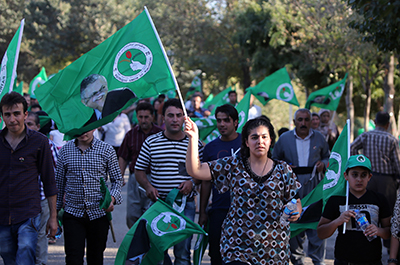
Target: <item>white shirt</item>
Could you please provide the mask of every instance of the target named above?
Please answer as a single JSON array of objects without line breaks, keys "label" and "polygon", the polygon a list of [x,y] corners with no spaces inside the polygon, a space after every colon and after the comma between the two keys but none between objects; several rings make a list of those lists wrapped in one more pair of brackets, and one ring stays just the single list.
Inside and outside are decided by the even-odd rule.
[{"label": "white shirt", "polygon": [[122,113],[116,117],[113,121],[103,126],[102,126],[104,130],[105,135],[104,142],[108,143],[113,146],[115,147],[119,147],[121,145],[126,133],[131,129],[131,127],[129,119],[127,115],[123,113]]},{"label": "white shirt", "polygon": [[310,143],[310,139],[313,133],[313,132],[310,128],[309,132],[308,136],[307,136],[303,139],[299,137],[296,133],[296,130],[294,130],[294,135],[296,139],[296,145],[298,157],[298,166],[301,167],[307,167],[308,165],[309,155]]}]

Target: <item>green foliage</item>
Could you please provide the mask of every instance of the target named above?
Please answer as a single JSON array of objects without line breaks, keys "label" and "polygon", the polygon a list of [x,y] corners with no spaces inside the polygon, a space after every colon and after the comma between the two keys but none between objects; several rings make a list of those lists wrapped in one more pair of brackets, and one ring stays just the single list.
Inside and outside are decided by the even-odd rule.
[{"label": "green foliage", "polygon": [[365,34],[364,41],[373,41],[381,51],[390,51],[399,52],[400,42],[400,2],[395,0],[382,0],[378,1],[364,0],[347,0],[348,5],[358,12],[364,19],[353,20],[350,22],[350,26]]}]

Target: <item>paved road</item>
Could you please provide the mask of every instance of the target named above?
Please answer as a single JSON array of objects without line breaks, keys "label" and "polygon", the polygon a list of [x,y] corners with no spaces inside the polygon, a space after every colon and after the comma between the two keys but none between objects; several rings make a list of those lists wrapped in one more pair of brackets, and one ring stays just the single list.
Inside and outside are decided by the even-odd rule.
[{"label": "paved road", "polygon": [[[124,203],[115,207],[113,214],[113,224],[116,236],[116,243],[114,243],[111,236],[111,232],[110,231],[107,244],[107,248],[104,255],[104,265],[113,265],[115,257],[117,253],[119,247],[125,235],[128,231],[126,224],[125,218],[126,210],[125,198],[127,198],[127,185],[125,185],[122,190],[122,194],[124,198]],[[63,245],[63,237],[61,237],[55,244],[49,245],[49,254],[48,265],[58,265],[65,264],[65,257]],[[335,234],[330,238],[328,239],[326,249],[326,265],[333,265],[333,254],[334,250]],[[208,255],[207,251],[204,256],[202,264],[211,264]],[[383,252],[383,264],[387,264],[388,256],[385,249]],[[307,265],[312,265],[311,259],[306,258],[305,263]],[[125,181],[128,181],[128,176],[129,175],[125,174]],[[0,265],[4,264],[0,257]],[[170,250],[170,256],[173,257],[171,249]]]}]

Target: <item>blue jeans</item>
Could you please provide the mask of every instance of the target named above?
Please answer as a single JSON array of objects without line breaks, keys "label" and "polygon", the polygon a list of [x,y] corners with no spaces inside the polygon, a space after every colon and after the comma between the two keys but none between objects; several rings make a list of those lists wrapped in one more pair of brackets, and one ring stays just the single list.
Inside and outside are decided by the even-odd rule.
[{"label": "blue jeans", "polygon": [[38,236],[38,232],[40,224],[40,213],[36,216],[28,219],[24,221],[17,224],[9,225],[0,225],[0,254],[3,259],[5,265],[15,265],[13,264],[23,265],[25,264],[30,265],[35,264],[35,260],[36,248]]},{"label": "blue jeans", "polygon": [[[174,254],[175,258],[174,265],[190,265],[191,263],[191,251],[190,253],[192,236],[179,243],[174,246]],[[187,201],[186,204],[184,211],[184,215],[190,219],[190,220],[194,221],[195,215],[196,206],[194,201]]]}]

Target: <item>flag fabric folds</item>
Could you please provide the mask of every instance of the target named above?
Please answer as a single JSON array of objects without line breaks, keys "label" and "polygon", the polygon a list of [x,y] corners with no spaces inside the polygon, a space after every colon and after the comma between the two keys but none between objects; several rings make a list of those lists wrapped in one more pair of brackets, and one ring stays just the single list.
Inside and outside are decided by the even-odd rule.
[{"label": "flag fabric folds", "polygon": [[19,27],[11,41],[3,57],[1,62],[0,73],[0,99],[7,93],[12,92],[14,88],[14,81],[15,83],[17,73],[16,73],[19,55],[22,36],[23,32],[24,24],[25,19],[22,19]]},{"label": "flag fabric folds", "polygon": [[[133,257],[128,256],[129,249],[134,249],[146,241],[146,237],[148,237],[150,242],[150,250],[142,255],[142,262],[136,264],[151,265],[155,264],[164,259],[164,251],[194,234],[206,234],[206,232],[197,224],[193,222],[188,218],[174,209],[173,207],[160,199],[147,210],[128,232],[124,238],[119,248],[114,265],[132,264],[126,262]],[[133,240],[134,236],[139,233],[144,235],[144,239],[137,239]],[[146,220],[146,225],[144,226],[142,220]],[[143,233],[144,228],[148,233]],[[143,231],[137,233],[138,229]],[[138,226],[142,224],[141,228]]]},{"label": "flag fabric folds", "polygon": [[[193,248],[193,264],[196,265],[201,265],[201,262],[208,245],[208,235],[202,234],[197,234],[197,238],[195,244]],[[209,226],[209,221],[208,221],[206,226],[204,229],[207,234],[209,230],[208,228]]]},{"label": "flag fabric folds", "polygon": [[29,90],[28,92],[31,97],[34,96],[35,96],[35,92],[36,88],[37,88],[44,84],[48,79],[45,68],[43,66],[42,68],[38,75],[35,76],[32,80],[29,85]]},{"label": "flag fabric folds", "polygon": [[[139,98],[147,98],[176,89],[173,73],[171,73],[165,52],[147,9],[146,9],[131,22],[100,44],[82,56],[50,79],[43,85],[36,89],[35,94],[42,107],[56,123],[60,131],[65,134],[66,139],[71,139],[85,132],[96,128],[111,121],[125,108],[129,106]],[[105,77],[107,84],[91,94],[93,101],[102,97],[109,98],[112,91],[132,91],[129,97],[122,95],[116,98],[124,105],[113,104],[114,110],[118,105],[118,109],[109,114],[90,122],[94,114],[95,110],[84,105],[84,101],[89,102],[90,98],[81,98],[80,87],[82,80],[94,73]]]},{"label": "flag fabric folds", "polygon": [[318,90],[310,94],[305,105],[305,108],[309,109],[314,106],[330,110],[336,111],[342,95],[344,91],[347,77],[347,72],[345,77],[341,80],[324,88]]},{"label": "flag fabric folds", "polygon": [[291,230],[291,237],[295,236],[306,229],[316,229],[326,203],[331,196],[346,196],[346,181],[343,175],[346,163],[350,155],[349,152],[349,119],[333,148],[329,160],[328,167],[323,180],[306,196],[301,200],[303,211],[300,219],[298,222],[290,224]]},{"label": "flag fabric folds", "polygon": [[187,93],[186,94],[186,100],[190,100],[192,95],[196,92],[202,92],[201,78],[199,76],[195,76],[191,83],[191,85]]},{"label": "flag fabric folds", "polygon": [[281,69],[266,77],[260,82],[256,86],[247,88],[246,90],[251,92],[263,105],[267,104],[270,99],[276,99],[284,101],[294,105],[299,106],[293,87],[291,83],[290,77],[285,67],[281,68]]},{"label": "flag fabric folds", "polygon": [[203,108],[207,108],[210,106],[214,105],[213,111],[212,111],[211,115],[214,115],[216,107],[223,105],[229,102],[228,95],[229,91],[233,91],[232,87],[228,87],[216,95],[210,100],[207,99],[204,103]]}]

